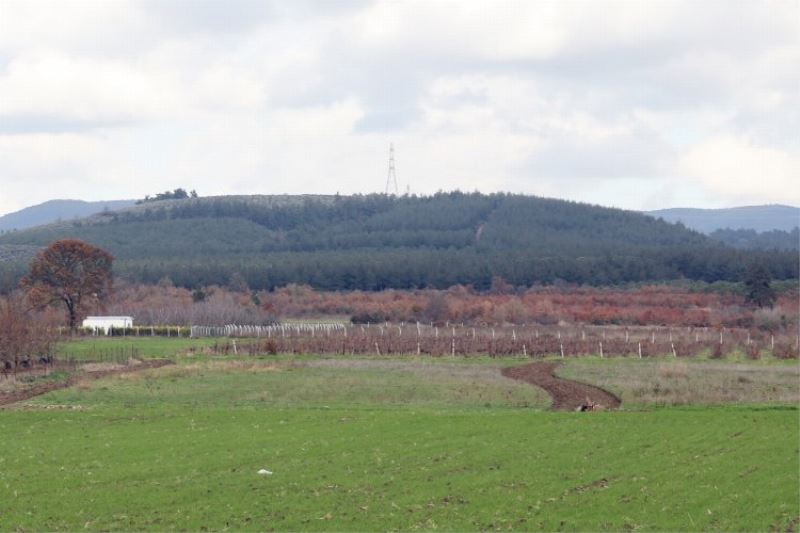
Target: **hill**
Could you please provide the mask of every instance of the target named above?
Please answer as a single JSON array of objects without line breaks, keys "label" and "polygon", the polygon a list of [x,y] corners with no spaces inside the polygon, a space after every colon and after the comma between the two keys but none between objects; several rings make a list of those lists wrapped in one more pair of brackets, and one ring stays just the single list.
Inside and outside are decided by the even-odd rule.
[{"label": "hill", "polygon": [[480,289],[488,289],[496,275],[517,286],[565,282],[601,285],[685,278],[709,281],[741,279],[750,261],[764,261],[778,279],[797,277],[797,262],[791,253],[742,252],[722,245],[692,230],[638,213],[559,200],[517,195],[452,192],[427,197],[355,196],[263,196],[213,197],[148,203],[71,222],[62,222],[0,236],[0,245],[43,246],[58,238],[78,238],[107,249],[117,258],[116,273],[135,281],[155,283],[165,276],[184,287],[226,283],[238,272],[252,288],[269,289],[291,283],[306,283],[319,288],[335,290],[432,287],[440,288],[469,283]]},{"label": "hill", "polygon": [[718,229],[709,234],[709,237],[726,245],[742,249],[755,249],[766,250],[770,249],[789,250],[800,250],[800,229],[797,227],[790,231],[775,230],[760,232],[750,229]]},{"label": "hill", "polygon": [[25,229],[58,221],[85,217],[108,210],[114,210],[134,205],[135,200],[119,200],[90,202],[79,200],[52,200],[37,205],[31,206],[15,212],[0,216],[0,232]]},{"label": "hill", "polygon": [[675,208],[650,211],[646,214],[672,222],[680,222],[689,228],[708,234],[718,230],[729,229],[736,230],[741,229],[759,232],[768,232],[774,230],[789,232],[800,225],[800,208],[783,205],[762,205],[717,209]]}]

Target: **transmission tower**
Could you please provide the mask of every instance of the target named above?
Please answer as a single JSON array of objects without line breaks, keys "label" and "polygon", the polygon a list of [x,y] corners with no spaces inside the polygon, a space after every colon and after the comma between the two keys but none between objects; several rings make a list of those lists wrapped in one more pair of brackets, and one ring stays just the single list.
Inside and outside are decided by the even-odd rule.
[{"label": "transmission tower", "polygon": [[393,186],[394,195],[399,195],[399,190],[396,175],[395,164],[394,149],[393,144],[390,143],[389,152],[389,162],[387,178],[385,190],[385,194],[390,194],[390,190]]}]

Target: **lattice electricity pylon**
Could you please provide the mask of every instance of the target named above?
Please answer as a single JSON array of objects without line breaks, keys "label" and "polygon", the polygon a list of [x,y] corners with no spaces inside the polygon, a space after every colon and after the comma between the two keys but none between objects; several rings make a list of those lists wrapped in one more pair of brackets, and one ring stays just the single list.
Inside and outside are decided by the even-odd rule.
[{"label": "lattice electricity pylon", "polygon": [[398,195],[399,191],[397,179],[396,174],[395,164],[394,149],[393,144],[390,144],[389,153],[389,162],[387,178],[385,190],[385,194],[390,194],[390,188],[394,188],[394,195]]}]

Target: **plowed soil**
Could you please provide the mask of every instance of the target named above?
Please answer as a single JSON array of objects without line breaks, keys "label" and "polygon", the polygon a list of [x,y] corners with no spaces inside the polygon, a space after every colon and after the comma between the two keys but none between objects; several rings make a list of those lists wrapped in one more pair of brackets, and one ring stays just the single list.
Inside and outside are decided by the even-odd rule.
[{"label": "plowed soil", "polygon": [[40,383],[24,389],[5,393],[0,393],[0,406],[3,406],[26,400],[39,395],[45,394],[52,391],[69,387],[82,380],[89,379],[99,379],[113,375],[139,371],[152,368],[157,368],[174,363],[169,360],[148,360],[136,365],[128,366],[121,368],[88,372],[79,372],[64,380]]},{"label": "plowed soil", "polygon": [[582,383],[557,377],[553,373],[560,363],[546,362],[539,362],[521,366],[504,368],[501,373],[507,377],[520,380],[542,388],[550,394],[553,399],[551,410],[574,410],[585,403],[587,399],[591,402],[598,403],[608,410],[620,406],[621,401],[617,396],[603,389]]}]

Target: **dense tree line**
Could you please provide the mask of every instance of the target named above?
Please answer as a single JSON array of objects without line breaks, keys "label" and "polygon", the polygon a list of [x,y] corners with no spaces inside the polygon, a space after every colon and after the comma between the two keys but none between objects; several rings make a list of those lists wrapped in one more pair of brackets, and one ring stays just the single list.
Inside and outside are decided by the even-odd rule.
[{"label": "dense tree line", "polygon": [[192,287],[225,283],[237,271],[253,289],[271,289],[295,282],[330,290],[444,287],[460,284],[471,285],[480,290],[488,289],[495,275],[515,286],[567,283],[600,285],[663,280],[742,281],[749,264],[762,263],[775,280],[798,277],[797,253],[735,250],[684,227],[638,213],[571,202],[518,195],[453,192],[424,197],[375,195],[294,197],[226,197],[191,199],[160,205],[156,203],[106,215],[101,223],[78,222],[67,227],[43,227],[0,237],[0,243],[46,245],[59,238],[78,238],[108,250],[116,257],[115,272],[133,281],[154,283],[166,276],[179,286]]}]

